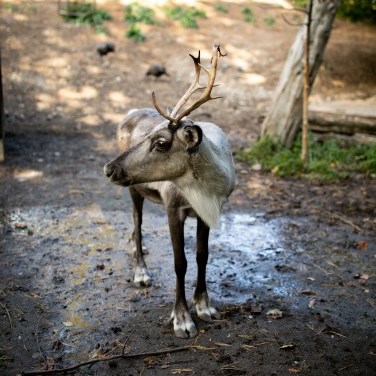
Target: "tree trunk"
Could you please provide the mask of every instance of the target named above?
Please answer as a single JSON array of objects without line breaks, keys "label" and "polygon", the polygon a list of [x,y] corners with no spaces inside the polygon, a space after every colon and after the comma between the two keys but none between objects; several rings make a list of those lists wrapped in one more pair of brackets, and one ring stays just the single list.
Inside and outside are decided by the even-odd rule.
[{"label": "tree trunk", "polygon": [[[306,25],[303,25],[300,29],[294,42],[290,50],[277,86],[272,105],[271,110],[262,125],[261,136],[269,135],[274,141],[280,142],[289,147],[290,147],[302,125],[303,77],[303,65],[304,45],[306,29]],[[309,58],[310,76],[310,88],[312,88],[313,83],[323,59],[324,51],[329,38],[336,11],[340,3],[340,0],[326,0],[322,2],[314,0],[312,12],[312,20],[310,34],[310,54]]]}]

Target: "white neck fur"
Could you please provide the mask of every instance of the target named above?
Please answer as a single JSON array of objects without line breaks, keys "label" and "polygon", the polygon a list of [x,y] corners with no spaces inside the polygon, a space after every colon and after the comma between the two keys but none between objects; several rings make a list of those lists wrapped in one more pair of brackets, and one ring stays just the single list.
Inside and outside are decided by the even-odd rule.
[{"label": "white neck fur", "polygon": [[220,221],[220,217],[223,200],[215,195],[214,194],[210,194],[198,186],[190,185],[192,186],[186,186],[181,188],[184,196],[200,218],[211,228],[214,227],[219,227]]}]

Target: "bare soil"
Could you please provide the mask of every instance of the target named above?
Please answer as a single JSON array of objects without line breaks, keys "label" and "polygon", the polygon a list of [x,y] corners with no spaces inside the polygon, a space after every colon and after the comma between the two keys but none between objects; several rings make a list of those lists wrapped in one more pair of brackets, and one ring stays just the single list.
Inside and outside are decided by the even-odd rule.
[{"label": "bare soil", "polygon": [[[110,185],[103,176],[102,166],[116,155],[115,131],[117,123],[131,107],[151,107],[151,92],[155,91],[163,106],[173,105],[186,88],[193,76],[189,54],[201,50],[205,62],[213,42],[221,42],[228,55],[221,60],[217,92],[223,99],[209,103],[197,111],[194,118],[214,121],[224,128],[235,150],[256,140],[287,52],[297,30],[283,22],[282,13],[289,17],[293,13],[256,3],[251,5],[258,23],[254,25],[243,22],[241,10],[248,2],[226,2],[228,14],[214,11],[215,1],[199,2],[197,6],[206,10],[208,18],[199,22],[199,30],[184,29],[158,12],[159,25],[142,26],[148,40],[138,44],[124,37],[123,6],[119,1],[96,2],[110,11],[114,19],[106,23],[108,36],[97,35],[90,29],[64,23],[58,15],[56,2],[12,1],[13,7],[3,5],[0,30],[6,117],[5,162],[0,167],[1,248],[0,281],[0,374],[15,375],[27,370],[60,368],[105,355],[132,354],[190,345],[197,347],[182,352],[97,363],[74,371],[78,375],[165,375],[176,374],[217,375],[370,375],[376,367],[375,313],[376,186],[373,178],[363,175],[354,175],[338,184],[326,185],[299,179],[282,179],[237,162],[237,187],[225,207],[221,229],[212,231],[208,285],[213,303],[221,311],[222,319],[208,325],[194,317],[200,334],[192,340],[177,339],[167,321],[173,304],[174,286],[173,264],[166,219],[161,208],[146,205],[144,233],[149,254],[146,259],[153,277],[153,287],[136,290],[132,284],[132,257],[127,239],[132,229],[130,201],[126,190]],[[375,55],[376,33],[373,27],[336,21],[323,66],[315,85],[312,99],[364,99],[374,96],[376,91]],[[194,222],[188,222],[186,239],[188,260],[187,293],[192,296],[195,281]],[[144,75],[151,63],[164,63],[170,75],[157,78]],[[96,51],[97,44],[108,40],[116,44],[116,52],[100,57]],[[274,26],[266,25],[265,17],[274,17]]]}]

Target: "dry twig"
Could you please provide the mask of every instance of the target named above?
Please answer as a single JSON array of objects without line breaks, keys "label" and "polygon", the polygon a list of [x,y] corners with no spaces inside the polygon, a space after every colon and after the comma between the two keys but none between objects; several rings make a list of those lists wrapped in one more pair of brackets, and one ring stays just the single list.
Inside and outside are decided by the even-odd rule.
[{"label": "dry twig", "polygon": [[116,355],[108,357],[104,357],[84,362],[68,367],[59,369],[47,370],[24,371],[20,374],[25,375],[51,375],[61,373],[67,373],[76,370],[81,367],[94,364],[100,362],[109,361],[119,359],[130,359],[142,357],[153,356],[157,356],[172,353],[186,351],[197,347],[193,346],[183,346],[185,347],[180,347],[152,352],[145,352],[141,353],[129,354],[123,355],[125,354]]},{"label": "dry twig", "polygon": [[11,318],[9,311],[5,305],[1,303],[0,304],[4,309],[7,315],[9,322],[11,332],[12,330],[13,332],[13,326]]}]

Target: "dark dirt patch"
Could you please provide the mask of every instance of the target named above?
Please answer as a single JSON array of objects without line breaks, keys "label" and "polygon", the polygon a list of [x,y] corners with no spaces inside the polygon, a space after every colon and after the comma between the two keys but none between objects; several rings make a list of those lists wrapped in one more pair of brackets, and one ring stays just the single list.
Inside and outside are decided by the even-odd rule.
[{"label": "dark dirt patch", "polygon": [[[242,163],[237,164],[238,186],[226,206],[221,230],[212,231],[208,283],[214,305],[220,309],[223,318],[210,325],[202,323],[193,315],[200,332],[197,338],[187,341],[175,338],[171,326],[166,323],[173,305],[174,277],[166,218],[160,208],[147,204],[145,219],[145,241],[151,253],[146,258],[154,280],[154,287],[138,290],[131,285],[133,260],[126,240],[132,229],[129,199],[122,189],[109,185],[102,175],[102,166],[116,154],[115,125],[129,108],[151,105],[150,93],[154,89],[164,105],[172,105],[188,84],[192,71],[187,54],[201,48],[204,52],[220,34],[229,55],[223,62],[219,78],[224,101],[210,103],[196,114],[198,119],[210,119],[225,128],[235,149],[257,138],[261,121],[270,103],[273,88],[296,30],[285,25],[280,17],[280,10],[254,5],[257,25],[241,22],[241,4],[229,3],[229,13],[222,15],[213,12],[213,2],[201,3],[209,15],[198,31],[185,30],[162,18],[164,27],[152,26],[146,28],[148,39],[144,44],[136,44],[123,38],[122,7],[118,2],[105,2],[115,19],[108,23],[109,37],[97,36],[90,30],[63,23],[57,15],[55,2],[17,2],[18,11],[2,10],[1,32],[6,116],[6,162],[0,166],[1,239],[0,296],[0,373],[10,375],[46,366],[59,368],[100,355],[120,354],[127,337],[126,354],[188,345],[203,346],[194,350],[162,356],[101,363],[75,372],[84,375],[165,375],[169,374],[226,375],[279,375],[298,374],[327,375],[369,375],[376,366],[375,317],[375,237],[376,191],[373,179],[358,174],[339,184],[323,185],[301,180],[282,179],[255,171]],[[360,98],[375,95],[374,47],[376,36],[373,28],[337,22],[314,94],[323,98],[338,96]],[[189,265],[187,293],[192,296],[195,278],[194,233],[193,223],[188,222],[186,239]],[[170,76],[157,79],[143,76],[150,64],[159,62],[167,66]],[[116,52],[101,58],[96,54],[96,45],[108,39],[115,42]],[[267,16],[276,17],[275,27],[268,27],[261,21]],[[282,318],[274,319],[267,314],[273,308],[282,312]]]}]

